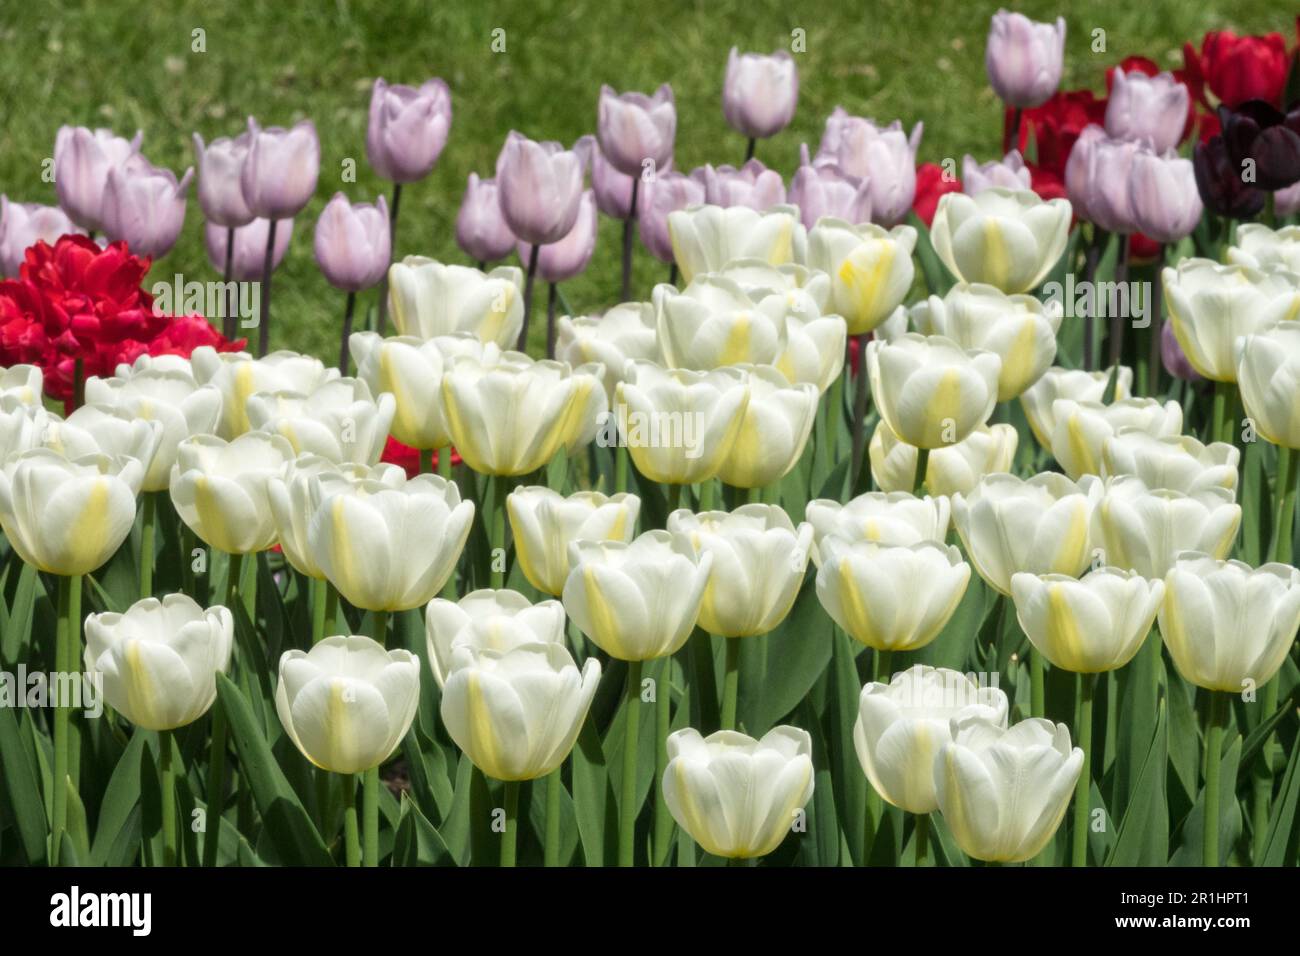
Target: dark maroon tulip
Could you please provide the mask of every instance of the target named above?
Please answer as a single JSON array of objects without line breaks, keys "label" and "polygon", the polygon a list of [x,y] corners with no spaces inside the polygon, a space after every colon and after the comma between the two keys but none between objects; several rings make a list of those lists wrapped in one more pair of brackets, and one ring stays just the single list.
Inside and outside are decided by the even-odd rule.
[{"label": "dark maroon tulip", "polygon": [[1193,153],[1193,165],[1197,188],[1206,209],[1218,215],[1241,219],[1253,218],[1262,210],[1265,202],[1265,193],[1253,185],[1244,183],[1241,178],[1241,168],[1233,162],[1222,136],[1214,136],[1205,142],[1197,145]]},{"label": "dark maroon tulip", "polygon": [[1264,100],[1248,100],[1233,110],[1220,105],[1219,113],[1224,141],[1233,164],[1240,170],[1253,162],[1256,187],[1269,191],[1282,189],[1300,180],[1300,105],[1294,106],[1285,114]]}]

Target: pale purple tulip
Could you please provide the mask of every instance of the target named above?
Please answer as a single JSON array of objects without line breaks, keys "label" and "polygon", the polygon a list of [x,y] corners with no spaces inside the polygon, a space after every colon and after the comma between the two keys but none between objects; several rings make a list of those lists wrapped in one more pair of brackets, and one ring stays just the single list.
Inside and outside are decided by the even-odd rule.
[{"label": "pale purple tulip", "polygon": [[[625,220],[629,217],[631,209],[632,192],[635,180],[640,178],[640,172],[635,176],[624,174],[614,167],[597,146],[591,153],[591,179],[598,210],[611,218]],[[659,170],[660,174],[668,170]]]},{"label": "pale purple tulip", "polygon": [[385,198],[381,195],[374,204],[351,204],[341,191],[331,198],[317,222],[314,237],[314,253],[318,266],[331,285],[344,291],[356,292],[377,284],[385,275],[391,260],[389,213]]},{"label": "pale purple tulip", "polygon": [[607,85],[602,85],[598,105],[597,139],[604,155],[615,168],[626,175],[642,175],[647,165],[656,172],[665,168],[673,154],[677,118],[671,85],[665,83],[651,96],[636,92],[617,93]]},{"label": "pale purple tulip", "polygon": [[[592,190],[586,190],[581,197],[579,214],[570,233],[557,242],[541,246],[538,256],[537,275],[547,283],[558,283],[570,280],[584,272],[594,252],[598,226],[598,211],[595,198]],[[531,256],[532,246],[519,241],[517,248],[520,259],[526,266]]]},{"label": "pale purple tulip", "polygon": [[[265,219],[256,219],[235,230],[231,270],[229,274],[232,280],[243,282],[261,280],[267,241],[269,221]],[[205,224],[204,234],[206,251],[213,270],[225,274],[228,229],[209,222]],[[293,230],[293,219],[278,220],[272,262],[272,270],[279,266],[287,251]]]},{"label": "pale purple tulip", "polygon": [[1187,358],[1175,335],[1172,321],[1165,321],[1161,330],[1160,348],[1162,365],[1170,375],[1186,381],[1193,382],[1203,380],[1202,376],[1196,371]]},{"label": "pale purple tulip", "polygon": [[578,215],[591,143],[585,136],[569,151],[557,142],[536,142],[512,130],[498,159],[496,178],[499,204],[505,222],[518,239],[530,244],[544,245],[558,241],[569,233]]},{"label": "pale purple tulip", "polygon": [[119,166],[139,151],[142,135],[139,130],[129,142],[106,129],[89,130],[83,127],[61,126],[57,133],[54,154],[55,187],[60,206],[72,221],[89,231],[103,229],[101,211],[109,170]]},{"label": "pale purple tulip", "polygon": [[151,165],[143,156],[135,154],[121,165],[110,169],[107,177],[101,213],[103,231],[110,241],[125,241],[130,251],[137,255],[159,258],[165,255],[177,241],[185,219],[186,196],[194,170],[189,167],[179,181],[171,170]]},{"label": "pale purple tulip", "polygon": [[871,200],[868,180],[849,175],[833,163],[814,164],[811,160],[807,143],[801,146],[801,164],[792,178],[788,193],[788,201],[799,208],[803,224],[810,230],[821,217],[839,218],[857,224],[870,222],[871,216]]},{"label": "pale purple tulip", "polygon": [[1001,161],[995,160],[980,165],[970,154],[965,155],[963,162],[962,187],[965,194],[973,196],[989,188],[1000,187],[1016,190],[1029,190],[1031,186],[1031,174],[1018,150],[1011,150]]},{"label": "pale purple tulip", "polygon": [[729,53],[723,88],[723,111],[726,121],[743,135],[751,139],[769,138],[787,127],[792,120],[798,100],[798,73],[792,56],[782,49],[770,56],[754,53],[740,54],[735,46]]},{"label": "pale purple tulip", "polygon": [[456,220],[456,241],[461,250],[477,262],[492,262],[503,258],[516,246],[516,239],[503,217],[499,201],[497,182],[492,179],[482,180],[474,173],[470,173]]},{"label": "pale purple tulip", "polygon": [[1159,155],[1177,147],[1182,138],[1189,106],[1189,90],[1169,72],[1163,72],[1154,77],[1138,72],[1126,73],[1118,67],[1113,72],[1113,83],[1107,105],[1104,124],[1107,134],[1113,138],[1145,142]]},{"label": "pale purple tulip", "polygon": [[679,172],[671,172],[659,175],[642,184],[638,199],[638,225],[641,241],[655,258],[665,263],[673,263],[674,257],[667,222],[670,213],[705,202],[705,186],[699,178]]},{"label": "pale purple tulip", "polygon": [[837,107],[827,120],[814,164],[832,163],[845,173],[867,181],[871,198],[872,221],[888,228],[898,224],[907,217],[915,197],[916,183],[916,154],[923,131],[923,123],[917,122],[910,135],[905,135],[898,120],[885,127],[879,127],[873,120],[849,115],[842,107]]},{"label": "pale purple tulip", "polygon": [[992,18],[986,49],[986,68],[990,82],[1000,99],[1009,106],[1022,109],[1036,107],[1047,101],[1058,88],[1062,72],[1066,23],[1059,16],[1054,24],[1034,22],[1021,14],[1000,9]]},{"label": "pale purple tulip", "polygon": [[1172,150],[1160,156],[1148,149],[1140,148],[1133,158],[1129,179],[1129,206],[1136,230],[1161,243],[1177,242],[1191,234],[1201,219],[1203,206],[1196,184],[1192,161],[1178,156]]},{"label": "pale purple tulip", "polygon": [[1290,187],[1274,192],[1275,214],[1280,217],[1290,216],[1300,211],[1300,181]]},{"label": "pale purple tulip", "polygon": [[197,191],[198,200],[207,220],[220,226],[235,227],[245,225],[254,218],[244,199],[241,182],[241,176],[252,139],[251,134],[247,131],[234,138],[224,137],[216,139],[206,146],[199,134],[195,133],[193,137],[198,173]]},{"label": "pale purple tulip", "polygon": [[1087,219],[1106,231],[1126,235],[1136,232],[1130,200],[1129,180],[1134,157],[1139,149],[1137,143],[1109,138],[1100,126],[1091,123],[1083,131],[1072,149],[1065,176],[1067,192],[1076,214]]},{"label": "pale purple tulip", "polygon": [[1064,179],[1067,195],[1076,216],[1090,222],[1094,221],[1088,204],[1095,190],[1091,178],[1092,158],[1098,142],[1106,137],[1104,128],[1096,124],[1089,124],[1082,130],[1070,152],[1064,175]]},{"label": "pale purple tulip", "polygon": [[303,209],[314,194],[320,170],[320,144],[314,124],[309,120],[301,121],[289,129],[278,127],[260,128],[251,116],[249,120],[250,146],[241,174],[241,188],[246,205],[257,217],[276,220],[291,218]]},{"label": "pale purple tulip", "polygon": [[432,170],[446,144],[452,117],[451,96],[446,83],[440,79],[431,79],[417,88],[405,85],[390,85],[381,77],[373,84],[366,141],[367,160],[378,175],[394,183],[409,183],[421,179]]},{"label": "pale purple tulip", "polygon": [[52,245],[62,236],[68,234],[84,234],[60,207],[29,203],[17,203],[0,194],[0,276],[11,278],[17,277],[25,257],[26,250],[37,242],[42,241]]},{"label": "pale purple tulip", "polygon": [[745,206],[762,211],[786,201],[786,191],[784,181],[778,172],[769,169],[757,159],[751,159],[738,169],[729,165],[715,167],[707,165],[698,170],[705,184],[707,203],[724,207]]}]

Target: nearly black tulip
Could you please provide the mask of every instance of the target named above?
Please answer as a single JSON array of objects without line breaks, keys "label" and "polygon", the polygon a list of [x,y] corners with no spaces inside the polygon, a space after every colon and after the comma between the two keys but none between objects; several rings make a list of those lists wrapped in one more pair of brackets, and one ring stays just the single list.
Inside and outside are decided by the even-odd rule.
[{"label": "nearly black tulip", "polygon": [[1234,109],[1221,106],[1219,111],[1224,141],[1233,164],[1240,170],[1254,166],[1254,184],[1265,191],[1282,189],[1300,180],[1300,104],[1295,105],[1285,114],[1268,102],[1256,99],[1246,101]]},{"label": "nearly black tulip", "polygon": [[1264,208],[1265,194],[1259,189],[1242,181],[1240,167],[1233,162],[1222,136],[1214,136],[1205,142],[1197,145],[1193,153],[1193,166],[1197,188],[1206,209],[1218,215],[1240,219],[1253,218]]}]

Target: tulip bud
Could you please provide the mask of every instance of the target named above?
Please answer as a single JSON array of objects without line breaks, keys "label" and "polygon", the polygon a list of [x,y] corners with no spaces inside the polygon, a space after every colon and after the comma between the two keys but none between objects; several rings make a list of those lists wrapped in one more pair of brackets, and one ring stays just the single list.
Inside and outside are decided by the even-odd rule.
[{"label": "tulip bud", "polygon": [[866,360],[873,399],[883,419],[900,439],[919,448],[933,449],[960,442],[988,419],[996,402],[1001,359],[991,352],[965,350],[948,338],[910,333],[888,343],[873,341],[868,343]]},{"label": "tulip bud", "polygon": [[111,241],[125,241],[132,253],[157,259],[171,250],[179,236],[185,216],[185,196],[194,170],[189,168],[179,182],[170,170],[152,166],[142,156],[134,155],[120,165],[108,170],[100,214],[106,237]]},{"label": "tulip bud", "polygon": [[728,124],[751,140],[769,138],[787,127],[792,120],[798,99],[798,73],[793,59],[787,51],[779,50],[770,56],[753,53],[739,54],[733,45],[729,54],[723,86],[723,113]]},{"label": "tulip bud", "polygon": [[924,126],[918,122],[908,136],[903,133],[900,120],[885,127],[877,126],[872,120],[851,116],[837,106],[827,121],[814,164],[833,163],[844,173],[858,178],[868,186],[872,221],[886,228],[894,227],[909,215],[916,193],[916,156]]},{"label": "tulip bud", "polygon": [[727,164],[716,168],[709,164],[698,171],[705,185],[706,203],[726,208],[740,204],[761,211],[786,202],[785,184],[779,172],[769,169],[756,159],[751,159],[738,169]]},{"label": "tulip bud", "polygon": [[131,141],[116,136],[108,129],[90,130],[83,127],[61,126],[57,134],[54,155],[55,187],[60,206],[72,221],[89,232],[103,229],[102,208],[109,170],[121,165],[139,152],[142,134],[139,130]]},{"label": "tulip bud", "polygon": [[1241,522],[1241,507],[1233,501],[1233,492],[1220,487],[1208,488],[1191,495],[1167,489],[1151,489],[1137,476],[1119,476],[1106,481],[1103,495],[1093,515],[1092,541],[1102,549],[1104,562],[1115,567],[1134,570],[1146,578],[1163,578],[1183,550],[1203,551],[1217,558],[1227,557]]},{"label": "tulip bud", "polygon": [[832,302],[836,311],[845,317],[850,335],[861,335],[874,329],[890,315],[910,290],[914,275],[912,256],[917,237],[916,230],[909,226],[897,226],[888,231],[874,224],[855,226],[844,220],[824,218],[808,233],[808,260],[811,267],[828,273],[831,277]]},{"label": "tulip bud", "polygon": [[1059,86],[1062,72],[1066,25],[1063,18],[1058,17],[1054,24],[1035,22],[1019,13],[1000,10],[992,16],[986,50],[985,63],[990,83],[1001,100],[1008,105],[1020,109],[1036,107],[1050,99]]},{"label": "tulip bud", "polygon": [[[1096,136],[1090,140],[1084,154],[1088,164],[1083,174],[1085,205],[1090,220],[1104,231],[1128,236],[1137,230],[1135,215],[1130,197],[1133,192],[1133,167],[1141,146],[1136,142],[1116,139],[1106,136]],[[1071,199],[1076,193],[1072,186],[1070,191]]]},{"label": "tulip bud", "polygon": [[734,259],[757,258],[774,265],[803,261],[806,257],[807,233],[798,218],[798,210],[790,206],[776,206],[761,212],[745,206],[722,207],[704,204],[668,214],[668,228],[674,257],[685,281],[690,282],[696,274],[719,271]]},{"label": "tulip bud", "polygon": [[[206,252],[213,269],[237,282],[258,281],[262,280],[270,221],[259,218],[235,229],[230,269],[226,269],[226,255],[230,230],[210,221],[205,223],[204,234]],[[293,232],[293,219],[278,220],[272,259],[272,271],[279,267],[287,252]]]},{"label": "tulip bud", "polygon": [[963,158],[962,189],[967,195],[975,195],[989,188],[999,187],[1014,190],[1027,190],[1032,188],[1031,174],[1018,150],[1012,150],[1001,160],[995,160],[980,164],[969,153]]},{"label": "tulip bud", "polygon": [[1235,492],[1238,485],[1238,464],[1241,452],[1233,445],[1220,441],[1206,446],[1192,436],[1178,435],[1155,437],[1137,428],[1122,428],[1102,443],[1102,478],[1125,474],[1137,475],[1150,488],[1166,488],[1192,495],[1207,487],[1223,487]]},{"label": "tulip bud", "polygon": [[1151,77],[1139,71],[1127,72],[1117,66],[1112,72],[1113,79],[1105,113],[1105,130],[1109,137],[1147,143],[1151,150],[1158,155],[1176,149],[1183,138],[1190,98],[1189,88],[1168,71]]},{"label": "tulip bud", "polygon": [[317,263],[330,285],[345,291],[357,292],[377,284],[388,270],[391,256],[389,213],[385,200],[381,195],[374,204],[351,204],[340,191],[328,203],[317,222],[314,239],[314,252]]},{"label": "tulip bud", "polygon": [[[598,228],[598,211],[592,190],[586,190],[582,195],[577,219],[569,233],[555,242],[539,247],[536,272],[541,279],[549,283],[567,282],[584,272],[594,252]],[[529,262],[534,246],[519,241],[517,248],[520,259],[524,262]]]},{"label": "tulip bud", "polygon": [[276,221],[294,217],[308,204],[316,189],[320,164],[320,144],[314,124],[309,120],[305,120],[288,129],[278,127],[260,128],[251,117],[249,123],[250,142],[248,154],[241,171],[241,187],[245,203],[254,216]]},{"label": "tulip bud", "polygon": [[645,301],[614,306],[601,316],[561,317],[557,320],[556,358],[575,366],[597,361],[604,367],[604,386],[611,402],[618,384],[622,381],[626,364],[631,359],[654,360],[659,356],[655,327],[655,307]]},{"label": "tulip bud", "polygon": [[815,420],[820,396],[816,386],[810,383],[791,383],[776,369],[770,366],[735,366],[747,373],[749,396],[731,452],[721,462],[717,477],[731,487],[755,489],[773,485],[791,472],[801,459]]},{"label": "tulip bud", "polygon": [[441,395],[441,384],[445,365],[450,355],[444,354],[443,347],[453,348],[447,337],[425,340],[408,336],[384,338],[373,332],[352,333],[349,346],[357,364],[357,377],[367,384],[372,395],[390,394],[396,403],[390,430],[393,436],[403,444],[422,450],[443,448],[450,444]]},{"label": "tulip bud", "polygon": [[559,241],[571,231],[578,217],[590,143],[580,140],[572,150],[566,150],[557,142],[535,142],[512,130],[497,161],[496,179],[500,210],[507,225],[519,240],[533,245],[543,245]]},{"label": "tulip bud", "polygon": [[212,435],[199,435],[178,444],[176,461],[171,471],[170,496],[179,516],[199,538],[211,547],[230,554],[251,554],[269,549],[276,542],[276,530],[267,495],[267,481],[281,474],[285,464],[295,456],[291,445],[283,437],[263,432],[248,432],[229,442]]},{"label": "tulip bud", "polygon": [[[1257,269],[1278,269],[1300,274],[1300,226],[1294,225],[1281,227],[1275,230],[1258,223],[1242,223],[1237,227],[1233,244],[1227,248],[1227,262]],[[1279,209],[1278,216],[1284,215]]]},{"label": "tulip bud", "polygon": [[470,173],[456,220],[456,241],[461,250],[477,262],[492,262],[503,258],[515,248],[516,240],[502,214],[497,183],[494,179],[481,180],[476,173]]},{"label": "tulip bud", "polygon": [[705,202],[705,186],[698,179],[679,172],[660,173],[655,178],[641,184],[638,199],[638,230],[642,242],[656,259],[666,263],[673,263],[675,255],[668,226],[668,218],[670,214]]},{"label": "tulip bud", "polygon": [[[1081,402],[1101,402],[1109,383],[1109,370],[1090,371],[1051,367],[1028,389],[1021,395],[1021,404],[1036,440],[1042,447],[1050,449],[1052,435],[1055,429],[1053,410],[1057,398],[1066,398]],[[1117,402],[1129,397],[1134,373],[1130,367],[1120,366],[1117,375],[1114,396]]]},{"label": "tulip bud", "polygon": [[431,669],[439,687],[444,687],[453,667],[455,649],[463,645],[478,651],[487,650],[506,652],[525,644],[552,644],[565,647],[565,613],[560,601],[546,600],[533,605],[524,595],[512,590],[479,589],[455,601],[436,598],[429,602],[425,611],[427,653]]},{"label": "tulip bud", "polygon": [[419,88],[403,85],[389,85],[382,77],[376,79],[372,90],[366,139],[367,158],[374,171],[383,178],[396,183],[410,183],[424,178],[433,168],[446,144],[452,117],[451,96],[445,81],[436,78],[425,82]]},{"label": "tulip bud", "polygon": [[223,137],[214,140],[205,147],[202,137],[195,132],[193,138],[198,174],[197,193],[200,206],[208,223],[216,227],[234,228],[246,225],[255,218],[244,200],[241,183],[242,172],[251,143],[252,134],[247,131],[234,138]]},{"label": "tulip bud", "polygon": [[936,254],[956,277],[965,282],[990,284],[1009,294],[1028,292],[1040,284],[1064,252],[1072,216],[1070,203],[1062,198],[1045,202],[1032,192],[990,188],[973,197],[962,193],[948,193],[940,198],[931,228],[931,237]]},{"label": "tulip bud", "polygon": [[84,234],[59,207],[30,203],[14,203],[4,196],[0,196],[0,277],[17,278],[27,249],[40,241],[52,245],[62,236],[68,234]]},{"label": "tulip bud", "polygon": [[841,219],[857,225],[871,221],[871,198],[869,180],[849,175],[832,162],[812,163],[806,143],[801,148],[801,164],[792,178],[788,193],[788,201],[799,208],[804,226],[811,230],[822,217]]},{"label": "tulip bud", "polygon": [[[1015,426],[1001,423],[990,426],[980,425],[960,442],[930,450],[923,486],[929,493],[940,496],[969,492],[984,475],[1011,471],[1018,442],[1018,433]],[[886,422],[877,423],[868,447],[871,472],[876,485],[886,492],[911,492],[915,484],[918,456],[917,448],[900,440]]]},{"label": "tulip bud", "polygon": [[1285,114],[1272,103],[1262,100],[1248,100],[1235,108],[1219,105],[1219,116],[1223,131],[1223,139],[1233,166],[1240,170],[1251,168],[1254,173],[1253,183],[1259,189],[1269,191],[1284,189],[1300,181],[1300,104],[1293,104]]},{"label": "tulip bud", "polygon": [[567,498],[543,486],[518,487],[507,496],[506,503],[518,562],[530,584],[545,594],[560,595],[571,568],[569,546],[575,540],[630,542],[635,534],[641,499],[625,492],[610,496],[593,491],[576,492]]},{"label": "tulip bud", "polygon": [[807,521],[813,526],[814,538],[812,556],[815,566],[821,567],[819,544],[832,533],[850,542],[861,540],[892,546],[907,546],[928,540],[941,541],[946,538],[950,517],[949,499],[945,496],[917,498],[908,492],[869,492],[858,496],[843,505],[833,499],[818,499],[808,502],[805,511]]},{"label": "tulip bud", "polygon": [[1283,322],[1238,339],[1235,346],[1237,376],[1243,405],[1256,430],[1267,440],[1284,448],[1300,448],[1300,416],[1295,415],[1295,396],[1300,393],[1300,323]]},{"label": "tulip bud", "polygon": [[650,96],[635,92],[616,93],[608,84],[601,87],[598,108],[597,137],[602,153],[617,170],[627,175],[641,175],[648,162],[651,169],[666,168],[672,158],[676,128],[676,111],[671,85],[664,83]]},{"label": "tulip bud", "polygon": [[1243,182],[1241,167],[1234,162],[1223,136],[1218,135],[1196,145],[1193,149],[1192,159],[1197,188],[1205,208],[1215,214],[1235,219],[1248,219],[1256,217],[1263,210],[1266,200],[1265,192],[1253,184]]},{"label": "tulip bud", "polygon": [[337,369],[328,368],[318,359],[286,350],[274,352],[256,360],[246,352],[217,352],[208,345],[194,349],[191,358],[194,379],[199,385],[214,384],[222,394],[222,418],[218,434],[230,440],[250,429],[245,407],[249,397],[258,392],[291,391],[309,394],[327,381],[340,377]]},{"label": "tulip bud", "polygon": [[[635,176],[622,173],[613,166],[597,147],[591,153],[591,172],[592,188],[599,211],[612,218],[624,220],[630,218],[634,183],[638,189],[638,205],[640,188],[654,179],[648,179],[641,183],[635,183],[635,180],[644,178],[640,172]],[[668,170],[656,171],[656,175],[668,172]]]},{"label": "tulip bud", "polygon": [[481,341],[494,343],[503,348],[511,347],[517,338],[523,322],[522,294],[524,279],[522,271],[515,267],[497,267],[486,274],[470,267],[443,264],[427,257],[409,256],[389,268],[390,311],[400,334],[426,339],[462,332],[472,333]]},{"label": "tulip bud", "polygon": [[1176,243],[1190,235],[1202,218],[1203,206],[1196,190],[1192,161],[1172,155],[1162,156],[1140,149],[1135,155],[1130,173],[1128,201],[1135,226],[1143,234],[1161,243]]}]

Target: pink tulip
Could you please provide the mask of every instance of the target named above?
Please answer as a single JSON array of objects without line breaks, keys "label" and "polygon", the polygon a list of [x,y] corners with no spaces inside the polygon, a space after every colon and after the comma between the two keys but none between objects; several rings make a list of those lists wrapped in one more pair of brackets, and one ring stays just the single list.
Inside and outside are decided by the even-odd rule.
[{"label": "pink tulip", "polygon": [[1022,109],[1039,106],[1048,100],[1058,88],[1062,72],[1066,26],[1063,18],[1058,18],[1054,24],[1031,21],[1022,14],[999,10],[992,18],[986,49],[986,68],[990,82],[1000,99],[1009,106]]},{"label": "pink tulip", "polygon": [[394,183],[409,183],[423,178],[432,170],[446,144],[452,117],[452,107],[449,89],[443,80],[434,78],[417,88],[404,85],[390,85],[381,77],[373,85],[366,140],[367,158],[377,174]]},{"label": "pink tulip", "polygon": [[1204,206],[1197,190],[1192,160],[1179,157],[1171,151],[1162,156],[1141,147],[1133,157],[1129,178],[1129,207],[1136,230],[1161,243],[1177,242],[1191,234],[1201,219]]},{"label": "pink tulip", "polygon": [[1300,181],[1290,187],[1274,192],[1275,214],[1280,217],[1290,216],[1300,211]]},{"label": "pink tulip", "polygon": [[870,222],[871,217],[871,200],[868,181],[845,173],[835,163],[825,162],[819,165],[810,162],[808,145],[802,144],[801,149],[801,164],[792,179],[788,192],[788,201],[799,207],[803,224],[810,229],[823,217],[841,218],[855,224]]},{"label": "pink tulip", "polygon": [[[591,152],[592,170],[592,185],[595,195],[595,200],[599,211],[612,218],[626,220],[630,214],[634,180],[642,175],[638,172],[635,177],[618,171],[605,157],[601,149],[597,148]],[[660,173],[668,171],[659,169]]]},{"label": "pink tulip", "polygon": [[497,182],[492,179],[483,180],[471,172],[456,220],[456,241],[461,250],[477,262],[492,262],[503,258],[516,246],[516,239],[503,217],[499,203]]},{"label": "pink tulip", "polygon": [[1113,72],[1113,83],[1106,109],[1104,125],[1109,137],[1148,143],[1156,153],[1161,154],[1176,148],[1181,140],[1186,123],[1189,104],[1189,89],[1167,71],[1151,77],[1139,72],[1126,73],[1118,67]]},{"label": "pink tulip", "polygon": [[603,154],[615,168],[626,175],[641,175],[648,163],[656,172],[665,168],[673,154],[676,126],[675,102],[670,85],[664,84],[651,96],[636,92],[616,93],[609,85],[602,86],[598,106],[597,138]]},{"label": "pink tulip", "polygon": [[904,134],[900,122],[896,120],[887,127],[879,127],[871,120],[850,115],[838,106],[826,121],[825,129],[814,163],[834,163],[842,172],[866,181],[869,186],[873,221],[888,228],[902,222],[911,210],[916,190],[916,154],[923,131],[923,124],[918,122],[909,136]]},{"label": "pink tulip", "polygon": [[0,194],[0,276],[11,278],[17,277],[27,249],[40,240],[52,245],[64,234],[84,234],[59,207],[30,203],[17,203]]},{"label": "pink tulip", "polygon": [[708,164],[696,172],[701,173],[706,189],[706,203],[724,207],[742,205],[761,211],[786,201],[786,193],[784,181],[778,172],[769,169],[757,159],[751,159],[738,169],[727,164],[716,168]]},{"label": "pink tulip", "polygon": [[202,139],[196,132],[193,137],[198,171],[197,195],[200,205],[207,220],[220,226],[235,227],[244,225],[252,220],[253,214],[244,200],[241,183],[241,176],[251,142],[251,134],[247,131],[234,138],[223,137],[215,140],[205,147]]},{"label": "pink tulip", "polygon": [[109,241],[124,241],[134,254],[156,258],[165,255],[177,242],[185,217],[186,195],[194,170],[189,167],[179,182],[170,170],[154,166],[137,153],[121,165],[108,171],[101,213],[104,232]]},{"label": "pink tulip", "polygon": [[129,142],[105,129],[92,130],[82,127],[61,126],[57,133],[54,154],[55,187],[60,206],[72,221],[89,231],[103,229],[101,218],[103,198],[109,170],[120,165],[139,151],[142,135],[139,130]]},{"label": "pink tulip", "polygon": [[969,153],[964,157],[962,179],[964,192],[968,195],[975,195],[989,188],[1000,187],[1018,190],[1029,190],[1031,186],[1031,175],[1018,150],[1011,150],[1001,161],[995,160],[980,165]]},{"label": "pink tulip", "polygon": [[543,245],[558,241],[569,233],[578,215],[591,143],[584,137],[569,151],[556,142],[535,142],[512,130],[498,159],[496,179],[500,209],[509,228],[519,239],[530,244]]},{"label": "pink tulip", "polygon": [[245,203],[257,217],[276,220],[291,218],[303,209],[314,195],[320,168],[320,144],[314,124],[307,119],[288,129],[279,127],[259,128],[254,119],[249,117],[250,146],[241,174],[241,186]]},{"label": "pink tulip", "polygon": [[381,195],[374,204],[351,204],[340,191],[332,197],[317,222],[314,238],[314,254],[319,267],[331,285],[344,291],[356,292],[377,284],[386,274],[391,258],[389,214],[385,198]]},{"label": "pink tulip", "polygon": [[1136,231],[1130,199],[1129,179],[1134,157],[1139,145],[1130,141],[1111,139],[1101,127],[1091,123],[1081,134],[1072,151],[1066,170],[1067,193],[1076,213],[1109,232],[1126,235]]},{"label": "pink tulip", "polygon": [[[581,274],[590,262],[594,251],[598,227],[598,217],[596,201],[592,190],[585,190],[581,197],[579,214],[570,233],[557,242],[541,246],[538,256],[537,274],[544,282],[555,283],[567,281]],[[533,246],[519,241],[517,249],[520,259],[525,265],[529,262]]]},{"label": "pink tulip", "polygon": [[642,183],[638,198],[638,227],[641,240],[654,257],[665,263],[671,263],[675,260],[666,221],[670,213],[705,202],[705,187],[700,178],[679,172],[669,172]]},{"label": "pink tulip", "polygon": [[798,71],[790,54],[782,49],[771,55],[751,53],[740,54],[734,46],[729,53],[723,88],[723,112],[727,122],[743,135],[751,139],[761,139],[771,137],[788,126],[794,115],[798,97]]},{"label": "pink tulip", "polygon": [[[255,219],[249,223],[235,229],[231,274],[231,280],[243,282],[261,280],[268,233],[269,221],[265,219]],[[213,270],[224,274],[227,244],[228,229],[208,222],[204,233],[206,251]],[[293,219],[277,221],[277,225],[272,263],[272,270],[278,267],[287,252],[293,228]]]}]

